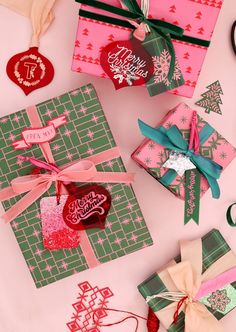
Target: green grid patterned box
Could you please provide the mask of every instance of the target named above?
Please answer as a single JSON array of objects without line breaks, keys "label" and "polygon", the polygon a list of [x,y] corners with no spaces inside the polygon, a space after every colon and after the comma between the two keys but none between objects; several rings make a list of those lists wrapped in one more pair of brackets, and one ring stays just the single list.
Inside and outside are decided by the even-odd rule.
[{"label": "green grid patterned box", "polygon": [[[199,300],[201,303],[205,304],[208,310],[219,320],[222,318],[236,307],[236,282],[235,282],[218,291],[220,292],[212,293]],[[213,229],[213,230],[205,235],[202,239],[202,271],[203,273],[213,264],[223,256],[228,253],[231,249],[221,234],[218,230]],[[167,292],[168,290],[158,274],[159,273],[155,273],[137,287],[145,299],[149,296],[160,293]],[[171,301],[159,298],[155,298],[148,303],[154,312],[158,311],[169,305]],[[182,310],[179,316],[178,321],[176,325],[172,324],[168,330],[168,332],[185,332],[185,316]],[[181,262],[181,257],[178,256],[174,258],[177,264]]]},{"label": "green grid patterned box", "polygon": [[[116,146],[115,142],[96,93],[92,85],[89,85],[36,105],[43,125],[47,124],[49,120],[63,114],[67,116],[68,123],[57,129],[57,136],[49,143],[56,163],[58,167],[80,158],[84,158]],[[132,187],[126,184],[108,184],[104,185],[112,196],[112,205],[106,223],[105,230],[91,229],[86,231],[90,242],[97,258],[100,262],[104,263],[148,246],[152,245],[153,243],[134,193]],[[42,239],[39,199],[13,221],[11,225],[35,283],[38,288],[89,268],[80,247],[55,251],[44,250]],[[18,176],[27,175],[32,171],[28,163],[22,163],[16,158],[19,154],[26,156],[42,159],[42,153],[38,145],[33,145],[30,149],[23,151],[13,151],[12,142],[21,139],[21,131],[31,126],[25,109],[0,119],[0,181],[2,189],[9,186],[11,181]],[[99,171],[125,172],[125,168],[121,158],[117,158],[96,166]],[[6,211],[23,196],[18,196],[2,203]],[[53,187],[42,196],[55,196],[55,190]]]}]

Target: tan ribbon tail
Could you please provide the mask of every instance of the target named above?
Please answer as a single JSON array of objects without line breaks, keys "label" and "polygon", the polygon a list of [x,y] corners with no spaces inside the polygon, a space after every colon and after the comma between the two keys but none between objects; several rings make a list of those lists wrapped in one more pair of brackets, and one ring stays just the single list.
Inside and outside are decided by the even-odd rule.
[{"label": "tan ribbon tail", "polygon": [[177,305],[177,304],[178,303],[174,302],[169,305],[156,312],[155,313],[158,318],[163,326],[164,326],[167,331],[172,324],[174,320],[173,318],[176,311]]},{"label": "tan ribbon tail", "polygon": [[202,240],[200,239],[195,239],[197,240],[189,241],[180,241],[181,255],[181,262],[188,261],[192,264],[191,265],[193,272],[194,282],[197,282],[196,278],[200,277],[202,273]]},{"label": "tan ribbon tail", "polygon": [[34,189],[29,192],[1,216],[1,219],[3,219],[5,223],[8,223],[15,219],[18,216],[24,211],[38,199],[49,189],[52,183],[51,181],[47,183],[43,183],[39,185]]},{"label": "tan ribbon tail", "polygon": [[8,8],[13,11],[14,11],[23,16],[30,17],[30,16],[32,5],[33,0],[0,0],[0,5],[2,5]]},{"label": "tan ribbon tail", "polygon": [[46,31],[49,27],[54,19],[54,14],[52,9],[56,1],[57,0],[34,0],[32,4],[31,13],[31,19],[33,31],[33,33],[31,41],[31,47],[38,47],[39,45],[39,40],[41,35],[46,32]]},{"label": "tan ribbon tail", "polygon": [[185,331],[188,332],[225,332],[224,328],[223,327],[220,322],[216,319],[204,305],[198,302],[194,303],[189,303],[186,308],[185,315]]},{"label": "tan ribbon tail", "polygon": [[0,0],[0,5],[3,5],[12,10],[20,14],[20,15],[28,17],[31,20],[33,32],[31,42],[31,47],[39,47],[39,42],[40,36],[48,29],[52,22],[54,18],[53,9],[52,9],[56,1],[57,0]]}]

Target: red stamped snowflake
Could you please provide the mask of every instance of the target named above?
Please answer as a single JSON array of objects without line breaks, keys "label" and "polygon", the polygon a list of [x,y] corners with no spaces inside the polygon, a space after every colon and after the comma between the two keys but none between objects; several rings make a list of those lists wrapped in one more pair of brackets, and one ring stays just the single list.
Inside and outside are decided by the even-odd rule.
[{"label": "red stamped snowflake", "polygon": [[97,287],[93,287],[86,281],[78,285],[79,288],[78,301],[73,304],[72,305],[75,311],[73,314],[72,319],[67,325],[70,332],[100,332],[99,326],[102,322],[102,319],[108,315],[106,310],[108,302],[108,298],[112,297],[113,295],[112,291],[108,287],[101,289]]}]

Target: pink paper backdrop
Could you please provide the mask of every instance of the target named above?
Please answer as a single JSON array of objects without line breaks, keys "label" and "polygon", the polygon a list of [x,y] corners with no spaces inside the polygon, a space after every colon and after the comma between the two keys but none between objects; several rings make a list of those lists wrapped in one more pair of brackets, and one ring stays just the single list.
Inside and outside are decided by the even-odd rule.
[{"label": "pink paper backdrop", "polygon": [[[236,102],[235,98],[236,76],[236,58],[231,50],[229,38],[230,26],[236,18],[235,0],[225,0],[213,38],[194,96],[192,100],[165,94],[150,99],[146,90],[140,87],[115,91],[110,81],[76,73],[70,70],[77,24],[78,5],[72,0],[59,0],[55,11],[56,20],[41,42],[41,51],[53,61],[56,73],[53,83],[44,89],[36,91],[27,97],[8,79],[5,73],[5,67],[8,60],[12,55],[27,48],[30,35],[30,25],[28,21],[0,6],[0,38],[1,42],[0,53],[0,84],[1,116],[11,113],[92,81],[96,88],[115,137],[120,147],[128,170],[137,172],[134,188],[155,243],[152,247],[101,266],[92,271],[87,271],[60,281],[41,289],[36,290],[20,250],[9,225],[0,224],[0,295],[0,332],[67,332],[66,323],[71,319],[72,307],[78,290],[77,284],[86,280],[100,288],[109,286],[114,293],[109,303],[111,307],[135,311],[142,315],[146,314],[147,306],[135,287],[142,281],[176,254],[178,250],[177,239],[195,238],[202,235],[214,227],[218,228],[236,252],[236,230],[227,226],[225,212],[228,205],[236,200],[235,176],[236,165],[235,161],[229,166],[220,179],[222,194],[219,200],[213,200],[209,191],[201,201],[201,227],[191,224],[183,227],[183,202],[176,198],[131,160],[130,155],[143,139],[136,124],[139,117],[153,126],[160,121],[167,111],[181,101],[187,102],[192,107],[207,85],[219,79],[224,90],[222,116],[213,113],[208,115],[200,108],[196,107],[201,115],[205,118],[234,145],[236,145]],[[236,315],[233,311],[223,321],[226,332],[236,331]],[[109,327],[110,332],[134,332],[134,322],[126,322],[123,327]],[[145,324],[141,324],[138,332],[146,332]],[[109,330],[103,327],[102,332]]]}]

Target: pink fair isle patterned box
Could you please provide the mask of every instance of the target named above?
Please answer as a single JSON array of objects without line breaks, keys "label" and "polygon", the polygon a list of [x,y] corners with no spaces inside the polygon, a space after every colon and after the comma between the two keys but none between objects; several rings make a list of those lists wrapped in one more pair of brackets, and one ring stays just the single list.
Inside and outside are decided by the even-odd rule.
[{"label": "pink fair isle patterned box", "polygon": [[[149,17],[160,19],[179,26],[185,29],[184,35],[205,40],[210,41],[213,33],[214,29],[223,1],[219,0],[150,0],[150,13]],[[114,41],[130,39],[130,29],[87,18],[81,16],[79,20],[72,66],[73,71],[86,73],[105,78],[107,76],[100,65],[100,53],[103,47]],[[207,51],[206,47],[201,46],[177,40],[173,40],[174,46],[180,67],[186,84],[170,92],[180,95],[191,98],[193,94]],[[83,5],[82,4],[81,9],[92,12],[94,12],[108,16],[115,16],[107,12]],[[119,0],[102,0],[103,2],[121,8]]]},{"label": "pink fair isle patterned box", "polygon": [[[159,181],[161,177],[165,175],[168,171],[163,165],[169,157],[170,150],[148,139],[145,139],[132,155],[133,160]],[[204,156],[213,160],[225,169],[236,156],[236,149],[223,137],[205,121],[197,114],[197,125],[199,133],[206,125],[212,129],[212,134],[207,138],[203,144],[201,144],[199,153]],[[193,111],[188,105],[181,103],[171,111],[170,110],[159,125],[168,129],[175,124],[180,129],[185,139],[188,140],[190,131],[190,127]],[[185,197],[185,177],[177,176],[174,180],[171,185],[166,188],[183,200]],[[208,190],[209,186],[205,178],[201,175],[201,196]]]}]

